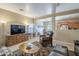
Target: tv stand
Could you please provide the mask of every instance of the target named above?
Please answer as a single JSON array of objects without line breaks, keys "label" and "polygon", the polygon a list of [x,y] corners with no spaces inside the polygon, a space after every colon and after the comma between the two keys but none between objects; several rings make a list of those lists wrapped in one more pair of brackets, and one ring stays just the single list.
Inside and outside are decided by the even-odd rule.
[{"label": "tv stand", "polygon": [[7,46],[11,46],[17,44],[28,40],[28,34],[15,34],[17,35],[12,35],[6,36],[6,41],[5,45]]}]

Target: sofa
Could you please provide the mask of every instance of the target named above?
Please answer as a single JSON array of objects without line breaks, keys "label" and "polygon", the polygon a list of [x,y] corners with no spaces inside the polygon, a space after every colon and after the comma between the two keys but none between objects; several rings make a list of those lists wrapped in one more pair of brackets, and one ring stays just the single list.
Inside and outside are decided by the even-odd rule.
[{"label": "sofa", "polygon": [[68,48],[64,46],[58,45],[57,45],[53,47],[53,51],[50,51],[52,52],[48,55],[51,56],[68,56],[69,55],[68,50]]},{"label": "sofa", "polygon": [[2,46],[0,49],[0,56],[12,56],[13,54],[9,49],[8,47]]}]

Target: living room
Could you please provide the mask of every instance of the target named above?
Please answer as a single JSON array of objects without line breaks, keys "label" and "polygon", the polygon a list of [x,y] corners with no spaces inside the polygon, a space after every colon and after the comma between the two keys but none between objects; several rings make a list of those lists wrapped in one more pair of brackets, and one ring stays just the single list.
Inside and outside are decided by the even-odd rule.
[{"label": "living room", "polygon": [[[78,37],[79,29],[78,31],[79,27],[79,20],[78,22],[79,16],[78,18],[79,14],[79,3],[75,4],[77,3],[70,3],[72,4],[68,3],[0,3],[0,53],[1,51],[0,55],[3,56],[72,56],[79,55],[79,53],[77,52],[79,52],[78,48],[79,48],[77,45],[78,45],[79,35]],[[73,49],[76,48],[78,49]]]}]

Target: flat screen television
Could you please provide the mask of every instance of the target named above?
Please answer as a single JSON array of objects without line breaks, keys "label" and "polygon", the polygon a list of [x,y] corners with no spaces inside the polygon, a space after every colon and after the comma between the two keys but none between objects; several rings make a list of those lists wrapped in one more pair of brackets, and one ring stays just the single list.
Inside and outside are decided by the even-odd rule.
[{"label": "flat screen television", "polygon": [[25,26],[23,25],[11,25],[11,35],[23,33],[25,33]]}]

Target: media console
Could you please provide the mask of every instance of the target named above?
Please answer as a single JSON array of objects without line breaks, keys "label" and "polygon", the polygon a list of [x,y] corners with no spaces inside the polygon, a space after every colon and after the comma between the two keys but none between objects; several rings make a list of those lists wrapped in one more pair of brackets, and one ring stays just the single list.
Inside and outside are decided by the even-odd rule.
[{"label": "media console", "polygon": [[15,34],[17,35],[12,35],[6,36],[6,41],[5,45],[7,46],[11,46],[17,44],[28,40],[28,34]]}]

